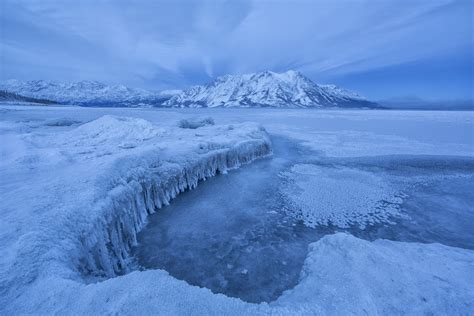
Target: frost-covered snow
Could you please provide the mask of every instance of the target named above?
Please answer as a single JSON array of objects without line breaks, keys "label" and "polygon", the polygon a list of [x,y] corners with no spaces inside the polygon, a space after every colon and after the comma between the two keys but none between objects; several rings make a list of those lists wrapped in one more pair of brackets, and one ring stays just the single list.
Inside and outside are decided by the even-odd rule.
[{"label": "frost-covered snow", "polygon": [[[139,109],[107,109],[0,106],[0,191],[2,199],[0,225],[0,314],[50,314],[54,313],[87,314],[238,314],[467,314],[474,309],[474,251],[442,245],[379,240],[370,242],[345,234],[328,235],[311,245],[298,284],[272,303],[251,304],[178,281],[163,270],[136,271],[116,277],[127,265],[128,253],[138,231],[146,222],[146,216],[186,188],[195,186],[198,180],[269,154],[270,144],[266,132],[292,138],[317,151],[324,157],[365,157],[396,154],[415,155],[423,154],[473,156],[472,124],[473,114],[457,112],[349,111],[223,111],[182,111]],[[192,119],[198,115],[211,115],[216,123],[192,129],[179,128],[178,121]],[[317,175],[313,167],[297,165],[290,171]],[[366,194],[370,188],[381,183],[380,179],[368,177],[362,194]],[[352,170],[342,170],[355,178],[368,176]],[[334,173],[324,173],[322,179],[331,185]],[[249,120],[264,124],[264,131],[258,123],[243,123]]]},{"label": "frost-covered snow", "polygon": [[370,172],[346,168],[322,168],[316,165],[308,164],[296,164],[287,172],[281,174],[287,179],[288,183],[283,190],[283,194],[291,203],[295,212],[308,226],[313,227],[330,224],[340,227],[346,227],[350,224],[357,224],[363,228],[367,223],[382,222],[390,222],[390,217],[401,216],[400,205],[403,201],[400,196],[403,195],[385,179]]},{"label": "frost-covered snow", "polygon": [[[269,154],[271,150],[270,143],[264,129],[257,124],[245,123],[232,125],[208,126],[193,130],[176,127],[161,128],[143,119],[106,115],[68,130],[60,130],[70,124],[50,124],[49,120],[44,123],[50,130],[22,133],[20,125],[2,124],[2,152],[1,168],[2,172],[2,251],[5,255],[1,263],[3,289],[10,294],[16,290],[15,284],[22,284],[36,280],[45,273],[74,279],[81,273],[112,276],[125,268],[128,252],[135,241],[136,232],[145,224],[147,214],[166,204],[181,191],[195,187],[198,181]],[[10,128],[19,128],[15,133]]]},{"label": "frost-covered snow", "polygon": [[[275,303],[279,306],[296,305],[301,312],[313,313],[318,312],[322,315],[333,314],[349,314],[386,315],[411,314],[415,315],[426,314],[452,315],[469,314],[474,305],[474,288],[471,283],[474,279],[474,252],[435,244],[404,243],[385,240],[377,240],[372,243],[358,239],[350,235],[340,233],[335,235],[327,236],[310,246],[309,253],[302,270],[300,283],[293,289],[288,291]],[[318,309],[314,308],[313,302],[320,302]]]},{"label": "frost-covered snow", "polygon": [[[360,229],[364,229],[367,225],[386,224],[395,224],[393,220],[400,218],[410,218],[403,210],[406,201],[416,197],[413,191],[423,187],[435,187],[441,180],[447,187],[453,181],[464,181],[465,185],[471,185],[474,159],[470,158],[458,158],[448,157],[443,159],[435,156],[422,157],[400,156],[390,156],[386,157],[350,159],[326,159],[326,163],[315,163],[295,164],[288,170],[280,174],[286,184],[281,187],[281,192],[289,202],[288,211],[294,216],[300,219],[309,227],[315,227],[319,225],[333,225],[343,229],[356,224]],[[448,209],[454,207],[450,205],[443,205]],[[469,213],[469,208],[464,208],[465,213]]]},{"label": "frost-covered snow", "polygon": [[201,127],[208,125],[215,125],[214,121],[212,117],[194,117],[196,118],[183,119],[179,121],[178,126],[181,128],[195,129]]},{"label": "frost-covered snow", "polygon": [[319,85],[314,83],[299,72],[291,70],[283,73],[277,73],[270,71],[258,73],[239,75],[227,75],[219,77],[212,83],[200,86],[194,86],[180,93],[173,95],[170,99],[163,103],[165,106],[184,107],[288,107],[318,108],[325,107],[367,107],[371,108],[378,107],[377,103],[370,102],[356,93],[333,85]]}]

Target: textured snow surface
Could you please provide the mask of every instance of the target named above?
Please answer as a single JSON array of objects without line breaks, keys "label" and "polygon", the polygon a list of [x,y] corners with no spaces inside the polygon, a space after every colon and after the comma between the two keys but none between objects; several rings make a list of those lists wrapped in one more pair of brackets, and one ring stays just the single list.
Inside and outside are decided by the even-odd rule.
[{"label": "textured snow surface", "polygon": [[466,314],[474,308],[474,288],[471,283],[474,279],[474,252],[435,244],[404,243],[385,240],[377,240],[373,242],[364,241],[347,234],[340,233],[324,237],[319,241],[310,245],[309,253],[302,270],[300,283],[293,289],[286,292],[276,303],[280,306],[290,304],[298,306],[302,312],[312,310],[311,301],[322,302],[319,311],[322,315],[333,314],[366,314],[370,315],[423,314]]},{"label": "textured snow surface", "polygon": [[390,222],[390,217],[401,216],[400,207],[402,194],[385,179],[370,172],[346,168],[323,168],[310,164],[295,164],[289,172],[281,173],[288,181],[283,193],[293,206],[295,210],[307,226],[314,227],[318,225],[326,225],[330,224],[344,228],[352,224],[356,224],[363,228],[367,223],[384,222]]},{"label": "textured snow surface", "polygon": [[317,85],[297,71],[289,71],[282,73],[267,71],[259,73],[240,75],[226,75],[218,78],[210,84],[202,86],[194,86],[180,93],[174,95],[164,103],[165,106],[184,107],[249,107],[253,106],[268,107],[304,107],[317,108],[326,106],[333,107],[377,107],[377,104],[368,101],[358,94],[333,85]]},{"label": "textured snow surface", "polygon": [[12,295],[18,285],[34,281],[42,275],[52,273],[58,276],[75,279],[82,273],[93,276],[113,276],[126,269],[130,248],[136,241],[136,233],[143,227],[148,213],[152,213],[184,190],[195,187],[199,181],[271,153],[270,142],[263,128],[257,124],[249,123],[202,127],[197,130],[182,129],[177,127],[159,128],[145,119],[106,115],[66,131],[35,132],[23,134],[5,132],[2,136],[2,143],[9,145],[2,149],[2,196],[4,200],[2,211],[2,253],[7,254],[1,261],[2,289]]},{"label": "textured snow surface", "polygon": [[[463,183],[467,187],[471,186],[474,159],[467,157],[431,156],[405,156],[394,155],[373,158],[363,157],[355,159],[323,159],[318,163],[294,164],[291,169],[280,174],[285,183],[281,188],[281,192],[289,202],[288,210],[292,215],[301,220],[309,227],[315,227],[319,225],[332,225],[341,228],[348,228],[355,225],[364,230],[367,225],[384,224],[395,224],[394,220],[411,217],[403,210],[407,203],[424,195],[425,188],[435,189],[443,182],[446,192],[432,195],[430,199],[444,198],[456,193],[448,188],[455,183]],[[437,203],[441,209],[437,212],[446,213],[455,209],[458,203],[463,203],[455,199],[446,204],[440,199]],[[462,184],[456,191],[463,199],[471,197],[463,192],[464,188]],[[469,206],[463,206],[463,213],[469,214],[471,211]],[[426,202],[421,208],[429,208],[430,202]]]},{"label": "textured snow surface", "polygon": [[[146,222],[146,216],[171,200],[180,191],[196,185],[198,181],[268,154],[270,150],[268,137],[259,124],[241,122],[250,120],[262,123],[268,132],[293,137],[328,157],[376,156],[382,154],[444,154],[472,156],[472,113],[381,111],[362,112],[261,111],[197,112],[212,115],[217,125],[188,129],[178,128],[178,121],[196,116],[196,111],[166,111],[126,109],[101,109],[0,106],[0,191],[2,199],[0,224],[0,314],[47,314],[58,313],[81,314],[205,314],[226,315],[249,314],[469,314],[474,308],[474,251],[442,245],[379,240],[370,242],[344,234],[329,235],[311,245],[298,285],[271,303],[251,304],[176,280],[163,270],[138,271],[112,278],[127,265],[128,252],[135,241],[135,234]],[[309,173],[306,166],[295,171]],[[371,186],[379,180],[371,179],[367,185]],[[398,139],[391,148],[389,140]]]},{"label": "textured snow surface", "polygon": [[250,304],[218,294],[213,294],[207,289],[190,286],[169,276],[165,271],[157,270],[138,272],[88,285],[72,280],[48,275],[26,287],[20,296],[2,307],[5,313],[17,313],[128,314],[132,315],[143,314],[229,315],[244,314],[266,315],[271,314],[293,315],[298,314],[370,314],[465,314],[474,309],[472,281],[474,277],[474,252],[435,244],[404,243],[381,240],[369,242],[342,233],[328,236],[312,244],[301,275],[301,281],[295,288],[286,292],[274,303]]},{"label": "textured snow surface", "polygon": [[141,119],[125,117],[120,117],[107,115],[90,122],[86,123],[78,127],[65,135],[65,145],[75,147],[75,150],[84,151],[81,147],[92,148],[94,154],[101,151],[113,150],[116,146],[122,148],[132,148],[147,140],[157,136],[164,135],[166,131],[157,127],[148,121]]}]

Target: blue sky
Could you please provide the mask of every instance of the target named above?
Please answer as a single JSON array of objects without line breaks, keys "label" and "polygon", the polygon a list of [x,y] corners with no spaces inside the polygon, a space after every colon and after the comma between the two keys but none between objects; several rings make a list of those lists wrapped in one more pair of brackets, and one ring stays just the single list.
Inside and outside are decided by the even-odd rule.
[{"label": "blue sky", "polygon": [[181,88],[210,81],[213,77],[227,73],[236,74],[266,70],[281,71],[296,69],[319,83],[334,83],[355,90],[372,99],[380,99],[401,96],[417,96],[430,99],[472,99],[473,81],[473,0],[342,0],[302,1],[264,0],[224,1],[80,0],[1,0],[0,79],[96,80],[152,89]]}]

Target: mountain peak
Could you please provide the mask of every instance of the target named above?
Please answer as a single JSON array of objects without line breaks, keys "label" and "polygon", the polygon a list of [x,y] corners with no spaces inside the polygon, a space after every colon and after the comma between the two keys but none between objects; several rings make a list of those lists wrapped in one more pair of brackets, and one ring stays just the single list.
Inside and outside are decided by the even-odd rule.
[{"label": "mountain peak", "polygon": [[270,71],[239,75],[226,75],[218,77],[215,81],[203,86],[196,86],[175,95],[165,102],[164,106],[187,107],[303,107],[307,108],[336,107],[378,107],[375,103],[369,102],[357,93],[332,85],[318,85],[298,71],[290,70],[281,73]]},{"label": "mountain peak", "polygon": [[280,74],[284,74],[290,77],[303,77],[307,78],[300,72],[295,70],[289,70]]},{"label": "mountain peak", "polygon": [[96,81],[86,80],[75,82],[59,82],[40,80],[23,81],[15,80],[8,80],[0,83],[0,89],[15,93],[26,97],[53,100],[64,104],[114,106],[129,106],[146,105],[178,107],[274,107],[313,108],[336,107],[380,107],[375,103],[371,102],[356,93],[334,85],[320,85],[315,83],[298,71],[290,70],[283,72],[266,71],[248,74],[220,76],[209,84],[194,86],[182,91],[165,92],[161,94],[139,89],[131,88],[121,85],[109,85]]}]

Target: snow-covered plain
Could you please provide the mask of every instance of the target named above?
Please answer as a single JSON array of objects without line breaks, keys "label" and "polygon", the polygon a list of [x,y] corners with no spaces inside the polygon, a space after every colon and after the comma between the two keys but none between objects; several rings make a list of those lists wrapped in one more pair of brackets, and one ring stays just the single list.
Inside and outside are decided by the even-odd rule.
[{"label": "snow-covered plain", "polygon": [[[128,259],[137,233],[147,222],[146,216],[187,188],[196,186],[199,180],[221,173],[271,153],[271,142],[267,135],[285,137],[317,153],[319,159],[313,163],[295,164],[281,175],[298,182],[301,172],[312,179],[296,183],[305,189],[319,177],[334,190],[346,193],[332,179],[343,177],[348,188],[357,183],[357,177],[362,177],[362,188],[348,195],[368,194],[368,202],[392,197],[392,187],[371,172],[350,165],[350,159],[361,159],[365,164],[402,155],[406,157],[447,157],[448,165],[456,159],[462,162],[446,176],[472,177],[473,139],[473,112],[260,110],[203,110],[110,109],[65,107],[34,107],[9,105],[0,107],[1,154],[0,171],[0,190],[2,201],[0,223],[0,312],[4,314],[19,313],[42,314],[46,313],[203,314],[398,314],[402,313],[469,314],[474,308],[474,253],[471,240],[465,248],[442,245],[442,238],[435,243],[359,239],[346,233],[329,234],[310,245],[297,285],[270,303],[252,304],[177,280],[164,270],[129,271]],[[326,218],[341,218],[340,207],[325,208]],[[195,124],[198,128],[179,128],[184,119]],[[213,118],[214,124],[199,124],[204,116]],[[311,199],[299,199],[310,209]],[[332,160],[339,169],[332,169],[327,166]],[[372,199],[373,187],[377,188]]]}]

